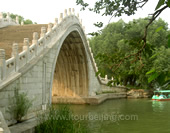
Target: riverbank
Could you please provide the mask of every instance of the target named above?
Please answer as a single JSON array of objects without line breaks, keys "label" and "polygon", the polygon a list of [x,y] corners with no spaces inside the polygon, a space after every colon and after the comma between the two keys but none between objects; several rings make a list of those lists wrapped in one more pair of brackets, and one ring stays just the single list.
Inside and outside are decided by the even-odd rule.
[{"label": "riverbank", "polygon": [[[126,92],[121,92],[123,93],[114,93],[102,94],[94,96],[93,96],[86,98],[55,98],[54,96],[55,103],[62,104],[85,104],[96,105],[101,103],[109,99],[119,99],[126,98]],[[36,119],[35,118],[31,118],[33,119],[30,119],[21,123],[19,123],[9,127],[9,128],[11,132],[12,133],[34,133],[36,125],[37,125]]]},{"label": "riverbank", "polygon": [[108,99],[116,99],[125,98],[127,97],[126,92],[123,92],[119,93],[112,93],[102,94],[94,96],[86,97],[85,98],[81,97],[75,97],[77,98],[72,97],[68,98],[70,97],[55,97],[55,96],[52,98],[53,104],[88,104],[92,105],[95,104],[99,104],[107,100]]}]

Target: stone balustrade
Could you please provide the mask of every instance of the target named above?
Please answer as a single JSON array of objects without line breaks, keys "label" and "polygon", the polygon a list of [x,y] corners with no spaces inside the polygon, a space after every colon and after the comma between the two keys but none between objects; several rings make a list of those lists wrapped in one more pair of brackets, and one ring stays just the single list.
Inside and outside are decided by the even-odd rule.
[{"label": "stone balustrade", "polygon": [[[82,27],[83,30],[86,27],[82,26],[82,18],[81,20],[78,13],[76,17],[75,15],[75,11],[73,7],[72,11],[70,7],[67,13],[67,11],[65,8],[64,13],[64,17],[62,12],[60,15],[59,20],[58,18],[55,18],[54,24],[50,23],[48,25],[48,29],[45,28],[47,27],[42,27],[41,30],[40,39],[37,32],[34,32],[33,35],[32,45],[29,45],[29,38],[24,38],[23,47],[23,51],[20,53],[18,53],[18,44],[16,43],[13,44],[12,51],[12,56],[10,59],[6,60],[5,59],[5,50],[1,49],[0,50],[0,81],[4,80],[5,79],[10,75],[16,72],[21,68],[31,61],[31,60],[40,55],[40,53],[44,50],[50,45],[51,39],[51,38],[56,37],[56,36],[59,31],[64,29],[71,23],[72,19],[75,19]],[[95,72],[98,72],[98,68],[93,56],[93,54],[90,46],[88,41],[88,50],[90,54],[92,61],[91,59]],[[101,78],[99,75],[98,78],[102,84],[106,84],[111,80],[107,78],[107,74],[105,77],[106,78]],[[8,22],[12,20],[10,17],[10,14],[8,13],[6,18],[3,18],[3,16],[1,12],[0,14],[0,21],[9,19]],[[17,16],[15,23],[16,24],[20,23],[19,22],[19,20]]]},{"label": "stone balustrade", "polygon": [[[33,33],[33,38],[32,43],[33,44],[29,45],[29,38],[24,38],[23,47],[23,51],[19,53],[18,52],[18,44],[16,43],[13,44],[12,51],[12,56],[10,59],[6,60],[5,59],[5,51],[4,49],[0,49],[0,80],[2,83],[2,80],[6,79],[8,76],[16,72],[21,68],[31,61],[31,60],[40,55],[43,50],[44,50],[51,45],[50,44],[52,38],[57,36],[57,33],[59,33],[59,31],[66,29],[67,26],[71,23],[72,23],[73,18],[76,21],[83,27],[81,24],[82,22],[80,23],[79,17],[75,16],[75,10],[73,9],[69,9],[67,14],[67,10],[64,11],[64,19],[63,17],[63,13],[60,14],[59,23],[58,22],[58,18],[55,18],[54,24],[50,23],[48,25],[48,29],[45,28],[47,27],[42,27],[41,30],[40,39],[38,33],[36,32]],[[10,14],[7,14],[7,18],[4,19],[8,19],[12,20],[10,18]],[[4,20],[1,12],[0,16],[0,20]],[[93,56],[92,57],[93,64],[96,64],[95,63]],[[98,66],[94,65],[95,69],[96,71]],[[16,23],[17,24],[18,22],[18,18],[17,16]]]},{"label": "stone balustrade", "polygon": [[7,13],[7,14],[6,18],[3,17],[3,13],[1,11],[0,14],[0,28],[7,27],[5,26],[12,25],[19,25],[19,19],[17,15],[16,19],[17,20],[15,20],[10,17],[10,13]]}]

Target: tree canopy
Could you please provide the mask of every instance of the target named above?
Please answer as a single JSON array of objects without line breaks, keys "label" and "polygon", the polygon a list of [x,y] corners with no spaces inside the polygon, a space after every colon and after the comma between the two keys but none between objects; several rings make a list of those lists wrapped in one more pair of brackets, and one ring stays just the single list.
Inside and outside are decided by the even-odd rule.
[{"label": "tree canopy", "polygon": [[[96,59],[100,69],[99,70],[98,74],[101,73],[102,74],[107,73],[110,77],[113,76],[114,78],[114,83],[122,84],[126,85],[128,84],[132,85],[141,86],[145,88],[166,87],[170,84],[170,71],[169,62],[170,37],[170,33],[168,30],[168,25],[162,19],[156,20],[156,19],[165,9],[170,8],[170,0],[158,0],[157,5],[153,14],[150,14],[150,17],[144,19],[140,19],[132,21],[126,24],[123,20],[118,21],[120,22],[110,24],[103,29],[101,33],[93,33],[90,35],[99,35],[91,39],[90,42],[93,50],[97,58]],[[146,5],[149,0],[100,0],[96,1],[94,7],[89,7],[90,5],[82,0],[77,0],[76,3],[82,6],[82,10],[84,10],[88,7],[89,10],[102,15],[113,17],[120,16],[124,14],[129,16],[135,14],[136,11]],[[97,22],[94,26],[103,27],[103,22]],[[112,81],[109,83],[110,85]]]},{"label": "tree canopy", "polygon": [[[130,57],[124,61],[124,62],[115,72],[115,69],[121,60],[127,55],[135,53],[140,48],[142,44],[136,45],[143,34],[144,30],[144,26],[146,25],[147,21],[146,19],[139,19],[128,22],[130,23],[125,23],[122,19],[117,22],[111,23],[106,26],[102,31],[101,35],[95,36],[90,39],[90,44],[92,48],[94,55],[96,58],[97,64],[99,67],[99,72],[103,77],[106,73],[109,78],[114,77],[114,82],[120,84],[126,85],[137,86],[145,88],[153,87],[156,82],[147,82],[149,77],[146,73],[152,69],[154,69],[160,72],[165,71],[163,72],[168,72],[170,69],[170,59],[168,59],[169,49],[167,43],[168,39],[167,37],[170,32],[168,29],[168,24],[161,19],[156,20],[151,26],[148,33],[147,40],[147,44],[145,49],[141,55],[139,60],[136,55],[136,58]],[[163,27],[161,30],[157,31],[157,27]],[[163,64],[167,61],[166,65]],[[156,57],[159,55],[159,58]],[[155,57],[151,57],[154,55]]]}]

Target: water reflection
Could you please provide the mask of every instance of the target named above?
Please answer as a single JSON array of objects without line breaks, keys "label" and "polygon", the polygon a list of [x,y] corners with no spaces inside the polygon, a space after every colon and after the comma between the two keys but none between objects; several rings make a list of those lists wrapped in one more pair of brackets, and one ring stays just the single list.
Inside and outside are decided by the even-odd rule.
[{"label": "water reflection", "polygon": [[154,112],[162,112],[164,109],[166,105],[166,101],[157,101],[153,100],[152,103],[152,107]]},{"label": "water reflection", "polygon": [[[169,122],[170,124],[170,101],[153,101],[149,99],[118,99],[116,100],[110,100],[103,103],[99,105],[90,106],[88,105],[71,105],[71,107],[76,115],[80,115],[87,116],[87,120],[88,126],[91,132],[94,133],[170,133]],[[134,115],[138,116],[138,120],[130,119],[129,120],[129,115]],[[128,120],[126,119],[119,119],[121,115],[126,116],[128,115]],[[108,116],[113,116],[111,117],[104,117],[105,115]]]}]

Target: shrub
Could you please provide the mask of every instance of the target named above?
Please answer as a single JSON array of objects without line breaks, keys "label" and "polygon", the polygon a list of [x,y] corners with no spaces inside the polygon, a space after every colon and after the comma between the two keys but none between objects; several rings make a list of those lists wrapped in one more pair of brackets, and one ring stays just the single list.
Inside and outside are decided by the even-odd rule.
[{"label": "shrub", "polygon": [[9,107],[9,112],[15,115],[14,116],[14,117],[19,124],[22,120],[22,117],[26,115],[28,111],[28,110],[32,105],[32,100],[29,100],[27,96],[27,93],[23,93],[19,94],[18,91],[15,91],[15,95],[14,98],[11,99],[13,103],[14,101],[15,103],[13,106]]},{"label": "shrub", "polygon": [[85,123],[83,123],[77,120],[78,121],[73,120],[71,116],[72,116],[72,113],[69,107],[67,106],[60,106],[57,108],[53,106],[50,106],[47,111],[42,113],[43,114],[38,114],[38,116],[37,118],[38,124],[35,130],[36,133],[87,133],[87,128],[85,127]]}]

